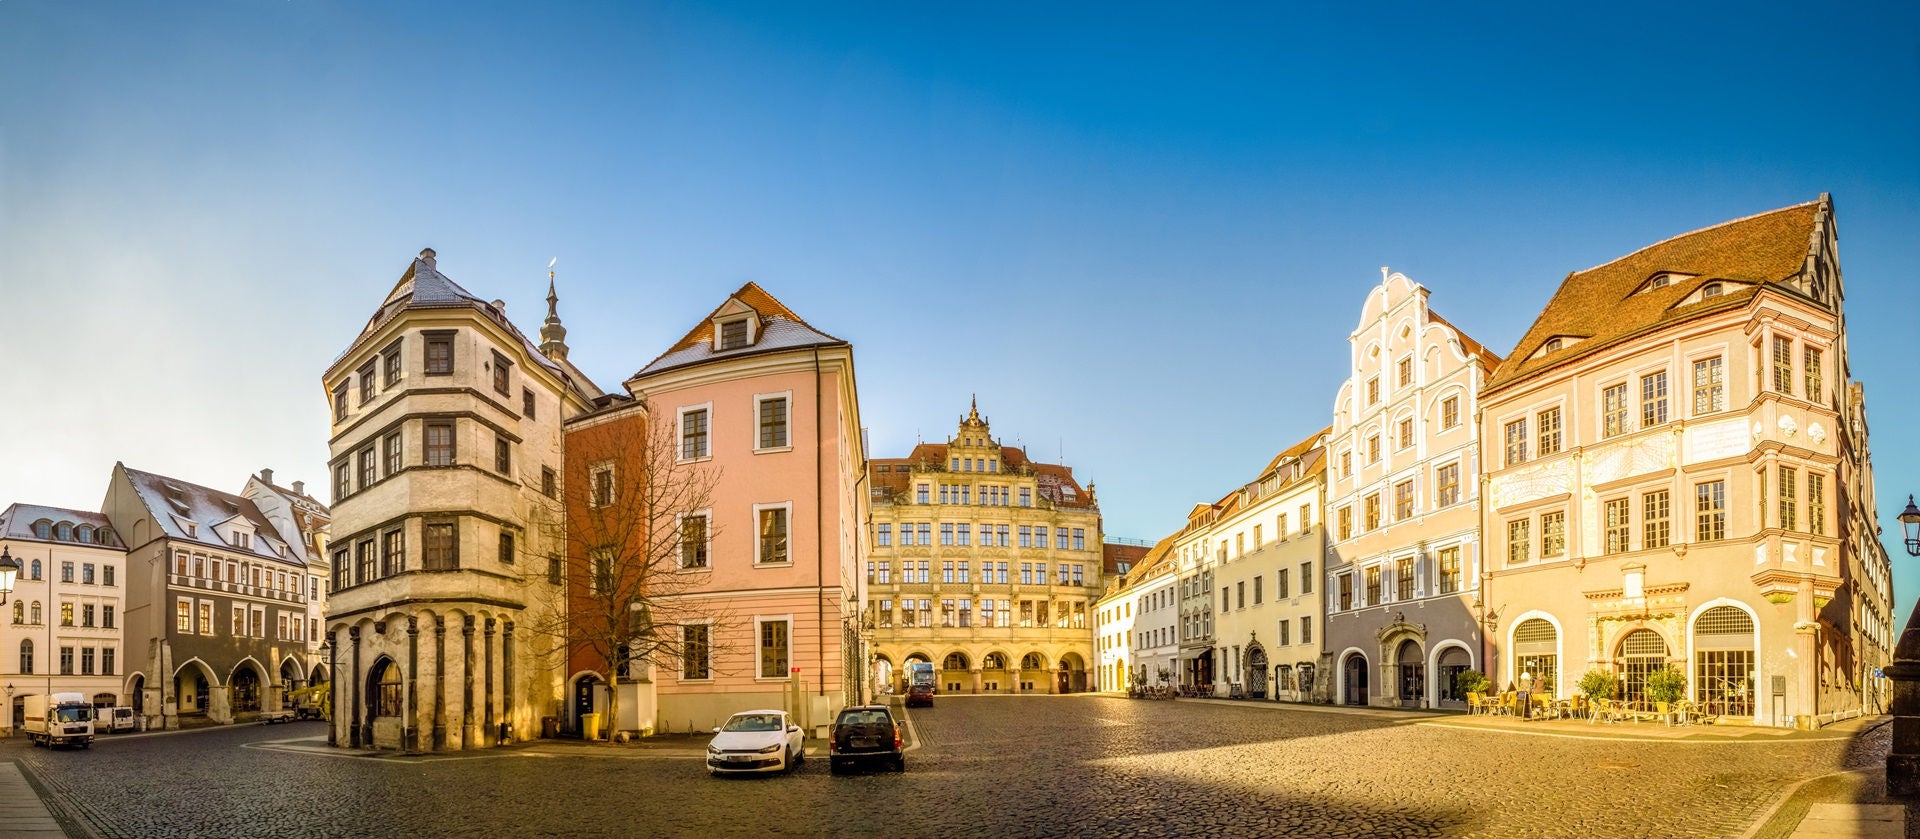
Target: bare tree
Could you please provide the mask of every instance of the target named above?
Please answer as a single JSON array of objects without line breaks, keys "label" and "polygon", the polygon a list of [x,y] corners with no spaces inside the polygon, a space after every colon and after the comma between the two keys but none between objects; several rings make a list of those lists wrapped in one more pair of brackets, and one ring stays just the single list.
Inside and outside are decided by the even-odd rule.
[{"label": "bare tree", "polygon": [[716,657],[712,642],[734,621],[714,600],[686,597],[708,583],[709,550],[715,531],[709,510],[720,470],[683,456],[671,417],[652,417],[637,403],[570,427],[565,444],[565,473],[537,519],[558,556],[549,560],[544,587],[557,601],[533,630],[564,663],[582,654],[608,674],[610,727],[619,725],[619,687],[631,664],[710,667]]}]

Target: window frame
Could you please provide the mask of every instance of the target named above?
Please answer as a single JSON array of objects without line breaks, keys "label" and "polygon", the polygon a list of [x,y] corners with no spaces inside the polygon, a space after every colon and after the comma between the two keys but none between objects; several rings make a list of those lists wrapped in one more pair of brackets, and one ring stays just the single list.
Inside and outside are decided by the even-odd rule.
[{"label": "window frame", "polygon": [[[675,449],[676,461],[681,463],[704,462],[712,459],[713,415],[713,402],[683,406],[676,410],[675,439]],[[703,426],[697,437],[701,447],[697,453],[689,454],[688,444],[691,438],[687,431],[687,422],[689,415],[702,414]]]},{"label": "window frame", "polygon": [[[790,682],[792,678],[794,644],[793,639],[793,615],[789,613],[784,615],[755,615],[753,619],[755,651],[755,682]],[[785,672],[776,677],[765,676],[766,656],[766,648],[764,644],[765,625],[771,623],[783,623],[785,627]]]},{"label": "window frame", "polygon": [[[752,505],[754,557],[753,568],[767,568],[790,567],[794,564],[793,543],[794,518],[793,513],[794,501],[759,503]],[[764,554],[766,537],[760,532],[762,528],[762,513],[776,511],[784,512],[782,518],[784,522],[781,538],[784,544],[784,559],[775,561],[766,560]]]},{"label": "window frame", "polygon": [[[676,516],[677,547],[676,568],[682,571],[704,571],[712,569],[712,511],[710,507],[681,513]],[[697,518],[702,521],[701,537],[697,549],[700,555],[698,564],[689,564],[687,554],[690,544],[687,538],[686,521]]]},{"label": "window frame", "polygon": [[[423,346],[423,376],[453,376],[458,368],[457,338],[458,330],[428,330],[422,332]],[[444,369],[436,369],[435,346],[445,347]]]},{"label": "window frame", "polygon": [[[758,454],[793,451],[792,434],[792,390],[753,395],[753,453]],[[781,417],[777,426],[779,437],[777,442],[767,443],[768,426],[765,411],[770,403],[780,403]]]}]

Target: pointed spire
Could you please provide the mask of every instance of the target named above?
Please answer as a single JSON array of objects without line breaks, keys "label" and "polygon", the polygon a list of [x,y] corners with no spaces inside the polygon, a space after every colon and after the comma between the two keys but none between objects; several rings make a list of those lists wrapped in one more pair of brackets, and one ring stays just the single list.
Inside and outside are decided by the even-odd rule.
[{"label": "pointed spire", "polygon": [[978,423],[980,419],[977,407],[977,394],[973,394],[972,397],[968,421],[972,423]]},{"label": "pointed spire", "polygon": [[565,360],[569,349],[565,343],[566,331],[557,312],[557,296],[553,266],[558,258],[549,263],[549,292],[547,296],[548,312],[545,322],[540,331],[541,343],[539,347],[542,353],[555,360]]}]

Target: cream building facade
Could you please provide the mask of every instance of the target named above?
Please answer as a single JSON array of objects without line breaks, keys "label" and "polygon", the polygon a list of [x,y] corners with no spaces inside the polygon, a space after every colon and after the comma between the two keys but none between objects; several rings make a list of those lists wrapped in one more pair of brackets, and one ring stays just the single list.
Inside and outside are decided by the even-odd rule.
[{"label": "cream building facade", "polygon": [[1341,704],[1465,708],[1465,699],[1453,686],[1457,673],[1482,667],[1478,605],[1481,561],[1479,439],[1475,429],[1479,394],[1500,359],[1428,308],[1428,290],[1404,276],[1383,271],[1383,282],[1368,294],[1359,323],[1350,337],[1350,374],[1338,392],[1329,444],[1326,648],[1333,672],[1319,682],[1330,690],[1321,697]]},{"label": "cream building facade", "polygon": [[1103,586],[1102,523],[1093,485],[1081,486],[1068,466],[1033,462],[1022,448],[1001,445],[974,405],[945,444],[921,444],[907,457],[871,461],[873,551],[866,575],[873,626],[875,669],[895,691],[904,691],[904,664],[918,659],[935,665],[940,691],[952,693],[1069,693],[1095,689],[1099,684],[1089,676],[1096,661],[1093,612]]},{"label": "cream building facade", "polygon": [[[326,598],[330,577],[327,544],[327,529],[332,517],[327,507],[307,492],[304,481],[294,481],[289,488],[273,483],[273,469],[263,469],[256,475],[250,476],[240,494],[253,501],[283,541],[298,550],[306,567],[302,585],[306,588],[305,629],[300,634],[310,661],[321,662],[324,656],[322,645],[327,638],[322,629],[325,619]],[[328,681],[328,669],[317,666],[297,684],[289,682],[282,687],[290,689]]]},{"label": "cream building facade", "polygon": [[530,630],[553,625],[562,599],[553,569],[559,544],[554,535],[563,418],[584,412],[600,391],[569,362],[550,286],[548,319],[538,348],[507,319],[502,302],[479,299],[437,270],[437,255],[429,248],[413,261],[358,334],[321,377],[332,419],[331,591],[325,620],[335,685],[330,741],[345,746],[431,751],[469,749],[538,735],[542,717],[560,713],[561,643]]},{"label": "cream building facade", "polygon": [[0,680],[9,686],[11,708],[4,726],[10,730],[23,725],[26,696],[70,691],[85,694],[97,708],[138,702],[139,690],[130,691],[125,682],[130,664],[124,639],[126,548],[102,513],[17,503],[0,512],[0,548],[21,564],[9,604],[0,608],[10,617],[0,624]]},{"label": "cream building facade", "polygon": [[1321,648],[1316,631],[1323,628],[1324,613],[1316,584],[1321,577],[1325,555],[1323,522],[1327,428],[1276,455],[1254,481],[1234,491],[1233,498],[1216,506],[1232,511],[1215,518],[1198,538],[1214,546],[1217,602],[1213,604],[1218,674],[1217,693],[1254,699],[1301,701],[1309,699],[1321,664]]},{"label": "cream building facade", "polygon": [[1875,701],[1872,671],[1888,659],[1892,613],[1889,564],[1877,536],[1861,386],[1850,379],[1833,203],[1824,195],[1817,200],[1677,236],[1592,269],[1570,274],[1483,394],[1485,446],[1503,456],[1489,471],[1485,529],[1495,557],[1486,586],[1497,616],[1495,681],[1537,674],[1555,695],[1570,696],[1582,674],[1596,668],[1620,675],[1624,700],[1642,700],[1648,673],[1672,664],[1687,676],[1687,696],[1721,719],[1808,727],[1859,714]]}]

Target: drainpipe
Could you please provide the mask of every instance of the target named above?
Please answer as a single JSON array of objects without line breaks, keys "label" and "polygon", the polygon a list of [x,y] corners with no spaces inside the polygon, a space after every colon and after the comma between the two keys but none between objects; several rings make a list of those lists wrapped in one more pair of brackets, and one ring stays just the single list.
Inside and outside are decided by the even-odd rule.
[{"label": "drainpipe", "polygon": [[817,579],[816,602],[817,617],[816,628],[818,671],[815,678],[818,683],[817,696],[824,698],[825,693],[824,676],[825,649],[824,644],[824,543],[826,538],[824,524],[823,455],[822,448],[824,444],[821,368],[818,346],[813,349],[815,400],[815,440],[816,542]]}]

